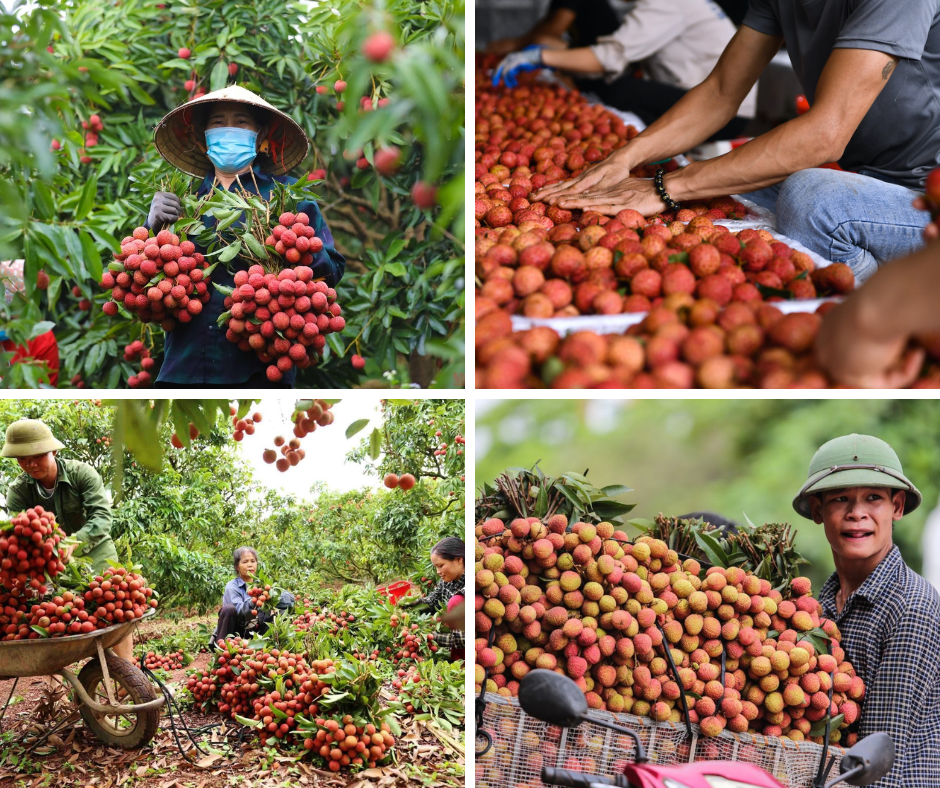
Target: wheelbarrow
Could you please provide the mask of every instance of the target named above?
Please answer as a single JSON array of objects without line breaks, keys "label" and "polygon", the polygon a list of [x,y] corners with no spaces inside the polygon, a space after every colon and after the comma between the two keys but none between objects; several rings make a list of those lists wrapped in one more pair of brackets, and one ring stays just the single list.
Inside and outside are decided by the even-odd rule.
[{"label": "wheelbarrow", "polygon": [[[79,712],[87,727],[101,740],[111,745],[130,750],[144,745],[153,738],[158,728],[161,707],[165,701],[163,695],[157,696],[150,682],[138,667],[106,650],[123,640],[140,618],[89,633],[56,638],[0,642],[0,679],[60,675],[68,681],[80,701]],[[89,658],[76,676],[67,666]],[[149,611],[143,618],[149,618],[156,611]]]}]

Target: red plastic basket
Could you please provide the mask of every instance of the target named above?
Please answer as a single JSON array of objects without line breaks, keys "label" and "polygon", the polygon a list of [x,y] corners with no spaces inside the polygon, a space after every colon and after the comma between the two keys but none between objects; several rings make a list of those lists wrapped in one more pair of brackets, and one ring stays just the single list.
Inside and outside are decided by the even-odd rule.
[{"label": "red plastic basket", "polygon": [[413,587],[409,581],[398,581],[384,586],[380,586],[376,588],[379,593],[389,597],[393,605],[397,604],[397,601],[408,593]]}]

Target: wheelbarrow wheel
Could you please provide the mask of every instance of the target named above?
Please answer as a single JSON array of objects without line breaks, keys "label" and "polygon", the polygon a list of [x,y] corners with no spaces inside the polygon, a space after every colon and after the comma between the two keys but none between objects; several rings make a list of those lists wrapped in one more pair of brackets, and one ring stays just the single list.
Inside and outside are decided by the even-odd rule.
[{"label": "wheelbarrow wheel", "polygon": [[[137,748],[147,743],[154,737],[159,725],[160,709],[154,708],[137,713],[111,714],[97,712],[82,703],[80,712],[85,724],[105,743],[127,749]],[[153,687],[141,670],[129,662],[112,654],[107,654],[108,671],[114,685],[115,697],[121,705],[140,704],[156,699]],[[91,698],[103,705],[110,705],[99,658],[94,658],[84,665],[77,678]]]}]

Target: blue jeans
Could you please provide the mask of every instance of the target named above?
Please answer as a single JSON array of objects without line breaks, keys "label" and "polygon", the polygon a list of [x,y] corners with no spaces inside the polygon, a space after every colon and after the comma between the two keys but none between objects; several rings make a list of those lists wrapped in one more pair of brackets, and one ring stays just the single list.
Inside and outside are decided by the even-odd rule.
[{"label": "blue jeans", "polygon": [[851,267],[859,284],[873,275],[881,264],[910,253],[923,246],[923,231],[930,219],[929,212],[915,210],[911,204],[918,193],[906,187],[881,180],[869,175],[820,168],[798,171],[778,184],[742,196],[776,213],[778,231],[833,262],[844,262]]}]

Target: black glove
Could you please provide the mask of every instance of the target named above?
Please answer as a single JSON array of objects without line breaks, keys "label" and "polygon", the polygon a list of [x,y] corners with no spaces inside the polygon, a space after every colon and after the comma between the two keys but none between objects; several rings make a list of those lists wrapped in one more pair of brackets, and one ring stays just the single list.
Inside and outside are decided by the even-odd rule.
[{"label": "black glove", "polygon": [[182,211],[181,203],[178,196],[169,192],[156,192],[152,200],[148,220],[148,227],[157,231],[166,225],[172,224],[180,218]]}]

